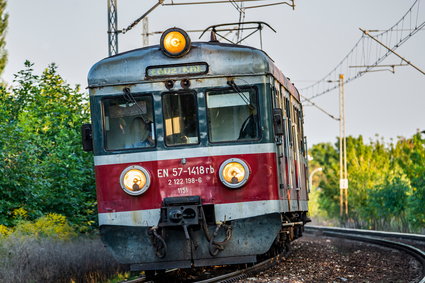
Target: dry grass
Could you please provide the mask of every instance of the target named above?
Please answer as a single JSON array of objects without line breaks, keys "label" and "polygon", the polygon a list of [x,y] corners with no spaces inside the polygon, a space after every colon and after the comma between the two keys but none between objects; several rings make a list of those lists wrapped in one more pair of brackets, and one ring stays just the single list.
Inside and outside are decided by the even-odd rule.
[{"label": "dry grass", "polygon": [[127,267],[117,263],[109,253],[99,239],[80,238],[67,241],[46,238],[36,239],[29,237],[16,237],[10,236],[0,240],[0,282],[100,282],[106,280],[118,272],[126,271]]}]

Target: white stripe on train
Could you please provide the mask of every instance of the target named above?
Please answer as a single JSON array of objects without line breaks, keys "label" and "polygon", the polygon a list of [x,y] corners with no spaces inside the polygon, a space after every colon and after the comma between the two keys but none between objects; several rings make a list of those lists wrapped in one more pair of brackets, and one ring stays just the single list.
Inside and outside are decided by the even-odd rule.
[{"label": "white stripe on train", "polygon": [[[241,219],[279,212],[288,212],[288,200],[266,200],[264,201],[258,201],[223,204],[215,204],[215,214],[217,222],[221,221]],[[158,224],[160,216],[160,209],[150,209],[148,210],[144,210],[121,212],[99,213],[99,225],[112,225],[135,226],[155,226]],[[298,211],[308,211],[308,201],[299,201],[300,206]],[[290,200],[292,208],[298,207],[298,203],[297,200]]]},{"label": "white stripe on train", "polygon": [[171,150],[153,151],[132,153],[108,155],[94,156],[94,162],[95,166],[131,163],[143,161],[149,161],[168,160],[186,158],[190,158],[210,156],[236,155],[243,154],[251,154],[274,153],[276,152],[276,145],[273,143],[264,143],[262,144],[230,145],[231,146],[216,146],[208,147],[190,148]]}]

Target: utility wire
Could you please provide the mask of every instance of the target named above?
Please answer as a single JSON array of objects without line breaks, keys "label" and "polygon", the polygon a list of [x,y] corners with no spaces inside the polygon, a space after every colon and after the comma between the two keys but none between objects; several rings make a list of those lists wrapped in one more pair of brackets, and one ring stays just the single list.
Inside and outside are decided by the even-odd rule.
[{"label": "utility wire", "polygon": [[[327,81],[335,79],[338,75],[343,73],[345,76],[345,84],[350,82],[373,70],[376,67],[395,50],[415,34],[419,31],[425,29],[425,14],[424,7],[420,6],[420,0],[416,0],[404,15],[392,26],[388,29],[374,36],[376,38],[390,48],[390,50],[379,45],[372,39],[364,34],[360,38],[354,45],[344,58],[328,73],[323,78],[308,86],[299,90],[311,100],[330,92],[338,88],[338,86],[328,84]],[[359,66],[362,65],[367,66],[363,69],[354,69],[349,67],[353,65]]]},{"label": "utility wire", "polygon": [[[338,118],[331,114],[325,110],[309,99],[300,94],[301,98],[309,102],[311,105],[312,106],[316,107],[317,109],[321,111],[325,114],[329,116],[331,118],[335,120],[340,121],[340,118]],[[308,106],[307,104],[306,106]]]},{"label": "utility wire", "polygon": [[[218,0],[214,1],[206,1],[188,2],[175,2],[171,1],[171,3],[165,3],[161,5],[165,6],[169,6],[188,5],[194,5],[213,4],[224,4],[229,2],[229,0]],[[233,0],[233,2],[268,2],[271,0]]]},{"label": "utility wire", "polygon": [[403,61],[407,62],[406,63],[414,68],[420,72],[425,75],[425,72],[419,68],[403,57],[383,44],[383,43],[379,41],[371,35],[367,31],[360,28],[360,29],[364,34],[368,36],[374,40],[379,44],[390,51],[398,57]]},{"label": "utility wire", "polygon": [[[143,19],[156,8],[160,5],[165,6],[193,5],[208,4],[225,4],[230,2],[235,9],[239,12],[239,16],[238,27],[231,29],[227,29],[228,33],[224,37],[220,35],[219,36],[230,43],[235,44],[239,44],[249,36],[242,38],[244,29],[245,30],[250,28],[241,28],[241,25],[245,22],[246,10],[247,9],[265,7],[276,5],[280,5],[285,4],[295,9],[295,0],[288,0],[292,3],[284,2],[277,2],[273,3],[273,0],[217,0],[197,2],[196,1],[190,2],[175,2],[171,0],[167,4],[165,0],[158,0],[158,2],[150,9],[147,12],[137,19],[126,28],[119,30],[115,27],[116,31],[114,32],[118,34],[123,34],[129,31],[139,23]],[[261,2],[266,4],[254,6],[244,7],[244,2]],[[233,42],[227,39],[226,36],[236,31],[236,40]],[[142,35],[148,37],[157,34],[162,34],[162,31],[156,31],[154,32],[142,33]],[[204,30],[186,30],[186,32],[201,32]],[[226,31],[225,29],[220,31]]]}]

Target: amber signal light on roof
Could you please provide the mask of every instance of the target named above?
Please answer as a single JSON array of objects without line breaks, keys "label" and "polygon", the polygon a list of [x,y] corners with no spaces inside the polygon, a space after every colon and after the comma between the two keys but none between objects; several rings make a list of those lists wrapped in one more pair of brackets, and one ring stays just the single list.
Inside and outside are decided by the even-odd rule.
[{"label": "amber signal light on roof", "polygon": [[184,30],[177,28],[170,28],[163,33],[161,37],[160,46],[164,54],[170,57],[180,57],[186,55],[190,51],[191,41],[188,35]]}]

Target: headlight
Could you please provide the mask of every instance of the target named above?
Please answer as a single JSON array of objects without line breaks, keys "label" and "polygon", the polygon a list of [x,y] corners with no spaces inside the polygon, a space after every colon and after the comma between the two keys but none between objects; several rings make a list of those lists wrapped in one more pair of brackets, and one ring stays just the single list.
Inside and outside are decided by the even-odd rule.
[{"label": "headlight", "polygon": [[189,37],[186,32],[181,29],[177,28],[172,28],[165,31],[162,35],[160,41],[160,47],[164,54],[170,57],[180,57],[188,53],[190,49],[191,45],[191,41]]},{"label": "headlight", "polygon": [[219,172],[219,176],[221,181],[226,187],[231,188],[239,188],[243,186],[247,181],[250,175],[249,169],[247,165],[242,159],[233,158],[225,161],[220,167]]},{"label": "headlight", "polygon": [[121,174],[120,179],[120,183],[123,190],[128,194],[135,196],[143,194],[150,186],[150,176],[148,171],[144,168],[140,166],[134,165],[126,168]]}]

